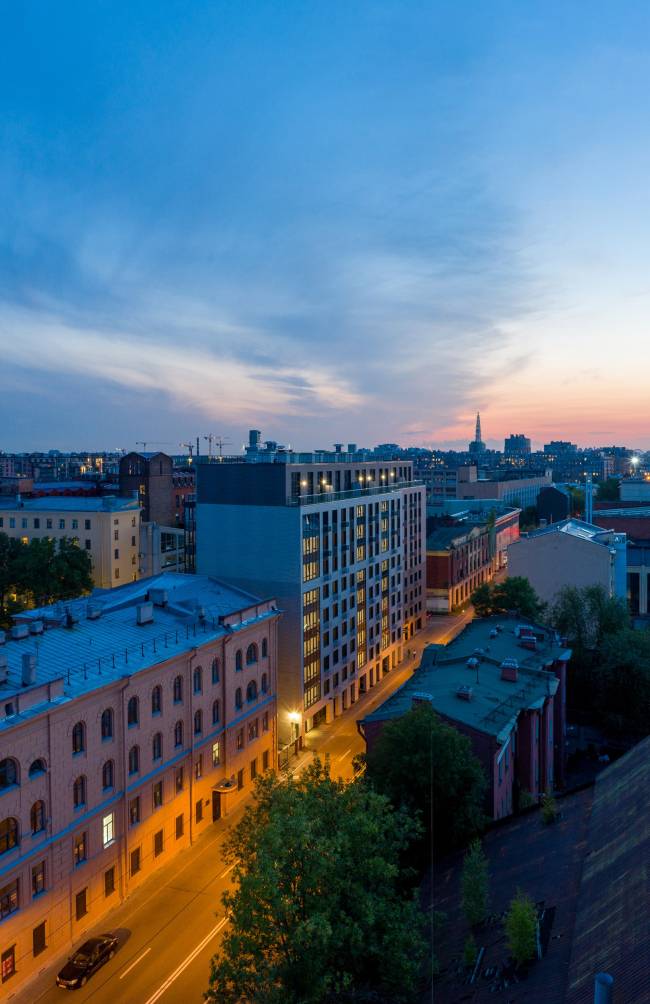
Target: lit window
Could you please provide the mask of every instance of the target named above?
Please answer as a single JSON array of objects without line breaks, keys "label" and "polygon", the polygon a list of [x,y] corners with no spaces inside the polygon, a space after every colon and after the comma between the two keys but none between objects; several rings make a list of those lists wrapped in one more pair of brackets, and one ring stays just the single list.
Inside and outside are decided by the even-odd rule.
[{"label": "lit window", "polygon": [[103,846],[105,847],[114,840],[114,814],[112,813],[104,817],[102,821]]}]

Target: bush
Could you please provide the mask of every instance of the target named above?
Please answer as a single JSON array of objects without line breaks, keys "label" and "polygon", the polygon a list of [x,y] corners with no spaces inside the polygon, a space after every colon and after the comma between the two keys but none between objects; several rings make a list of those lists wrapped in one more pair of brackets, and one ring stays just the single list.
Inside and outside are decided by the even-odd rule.
[{"label": "bush", "polygon": [[519,794],[519,808],[522,809],[528,808],[536,804],[535,798],[532,794],[528,789],[522,788]]},{"label": "bush", "polygon": [[473,935],[471,932],[464,944],[463,953],[463,962],[466,967],[471,968],[475,966],[478,955],[478,949]]},{"label": "bush", "polygon": [[541,813],[543,822],[548,825],[554,821],[559,814],[555,800],[550,793],[546,793],[542,799],[542,808]]},{"label": "bush", "polygon": [[534,958],[537,948],[537,914],[533,900],[529,895],[525,894],[518,888],[516,895],[511,902],[505,922],[508,946],[512,956],[520,964],[524,964]]},{"label": "bush", "polygon": [[487,861],[481,849],[480,840],[476,840],[471,843],[468,853],[464,857],[463,869],[461,878],[462,900],[462,907],[463,913],[468,922],[473,925],[481,922],[485,917],[488,911],[489,901],[489,877]]}]

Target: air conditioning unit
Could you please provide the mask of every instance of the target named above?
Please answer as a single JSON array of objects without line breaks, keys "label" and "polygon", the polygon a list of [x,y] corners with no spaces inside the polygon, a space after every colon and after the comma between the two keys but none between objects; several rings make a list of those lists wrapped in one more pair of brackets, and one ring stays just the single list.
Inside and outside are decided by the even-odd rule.
[{"label": "air conditioning unit", "polygon": [[137,607],[137,624],[142,625],[153,622],[153,603],[149,602],[148,603],[138,604]]},{"label": "air conditioning unit", "polygon": [[89,603],[87,607],[86,615],[87,619],[94,620],[100,618],[102,613],[102,608],[101,604],[93,604]]}]

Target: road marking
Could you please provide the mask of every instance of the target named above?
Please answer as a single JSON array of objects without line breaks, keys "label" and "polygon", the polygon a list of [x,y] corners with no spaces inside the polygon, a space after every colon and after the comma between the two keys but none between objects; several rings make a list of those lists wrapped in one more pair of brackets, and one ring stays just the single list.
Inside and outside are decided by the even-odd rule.
[{"label": "road marking", "polygon": [[151,950],[151,946],[144,951],[142,955],[131,964],[119,977],[119,979],[123,979]]},{"label": "road marking", "polygon": [[145,1004],[154,1004],[202,951],[206,946],[216,935],[226,923],[227,918],[223,918],[194,950],[187,957],[168,978],[161,986],[148,1000]]},{"label": "road marking", "polygon": [[351,749],[348,749],[345,753],[341,754],[336,760],[341,759],[348,755],[351,751]]}]

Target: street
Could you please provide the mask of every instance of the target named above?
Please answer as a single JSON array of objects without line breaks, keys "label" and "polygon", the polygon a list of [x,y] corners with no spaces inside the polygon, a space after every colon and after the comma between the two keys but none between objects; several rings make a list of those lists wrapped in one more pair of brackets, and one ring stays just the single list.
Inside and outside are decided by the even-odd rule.
[{"label": "street", "polygon": [[[220,820],[201,835],[192,848],[182,851],[148,883],[138,888],[128,900],[109,915],[93,933],[115,932],[120,942],[116,956],[94,975],[85,987],[74,992],[77,1003],[110,1004],[121,1001],[151,1004],[162,999],[164,1004],[200,1002],[208,984],[209,961],[218,949],[225,920],[220,895],[230,887],[229,869],[221,861],[220,844],[225,831],[239,820],[245,807],[241,807],[231,815]],[[374,709],[406,680],[417,666],[423,647],[430,642],[448,642],[471,618],[473,612],[471,608],[456,616],[437,617],[406,644],[411,653],[379,683],[330,724],[308,734],[306,748],[288,766],[297,773],[311,761],[316,749],[320,756],[329,755],[334,776],[352,778],[352,758],[365,748],[355,722]],[[6,1000],[16,1004],[59,1002],[68,991],[59,989],[53,981],[62,963],[61,959],[30,985],[9,995]]]}]

